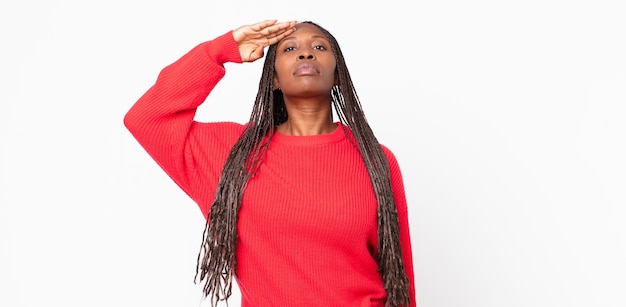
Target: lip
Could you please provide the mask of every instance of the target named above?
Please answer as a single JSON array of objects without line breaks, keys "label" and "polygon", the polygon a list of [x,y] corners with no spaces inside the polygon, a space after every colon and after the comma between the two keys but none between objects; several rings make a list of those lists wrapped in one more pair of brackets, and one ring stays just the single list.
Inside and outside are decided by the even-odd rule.
[{"label": "lip", "polygon": [[306,76],[319,75],[319,72],[317,68],[310,62],[303,62],[297,66],[293,74],[295,76]]}]

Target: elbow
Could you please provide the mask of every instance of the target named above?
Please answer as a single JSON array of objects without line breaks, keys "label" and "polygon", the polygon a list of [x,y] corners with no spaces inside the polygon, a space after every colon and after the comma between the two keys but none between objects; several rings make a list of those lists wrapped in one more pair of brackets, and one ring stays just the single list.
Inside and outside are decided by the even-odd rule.
[{"label": "elbow", "polygon": [[133,124],[132,113],[131,115],[130,111],[126,113],[123,118],[123,123],[125,127],[130,131]]},{"label": "elbow", "polygon": [[134,133],[140,124],[139,123],[139,119],[137,115],[133,111],[132,107],[124,116],[123,119],[123,123],[126,128],[132,133],[134,134]]}]

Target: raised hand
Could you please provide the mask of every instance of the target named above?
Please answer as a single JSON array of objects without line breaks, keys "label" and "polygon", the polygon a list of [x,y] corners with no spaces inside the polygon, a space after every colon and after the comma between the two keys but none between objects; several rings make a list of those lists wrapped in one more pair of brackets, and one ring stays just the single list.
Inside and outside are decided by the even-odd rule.
[{"label": "raised hand", "polygon": [[239,48],[242,62],[252,62],[263,57],[264,55],[264,48],[277,42],[295,31],[296,21],[282,22],[277,22],[277,20],[267,20],[255,24],[242,26],[234,30],[233,31],[233,36]]}]

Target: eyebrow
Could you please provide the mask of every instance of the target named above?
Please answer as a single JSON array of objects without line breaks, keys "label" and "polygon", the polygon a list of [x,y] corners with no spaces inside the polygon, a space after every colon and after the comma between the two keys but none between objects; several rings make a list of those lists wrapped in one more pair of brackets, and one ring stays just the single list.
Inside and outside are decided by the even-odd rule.
[{"label": "eyebrow", "polygon": [[[311,36],[311,38],[320,39],[328,40],[328,38],[324,36],[318,35],[315,35]],[[293,36],[289,36],[291,37],[287,37],[282,40],[283,42],[289,40],[293,40],[297,38]]]}]

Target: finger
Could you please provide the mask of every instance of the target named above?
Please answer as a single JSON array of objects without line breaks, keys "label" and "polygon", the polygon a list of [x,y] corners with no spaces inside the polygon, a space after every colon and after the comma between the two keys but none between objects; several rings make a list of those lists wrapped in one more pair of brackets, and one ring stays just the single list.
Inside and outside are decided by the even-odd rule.
[{"label": "finger", "polygon": [[268,45],[271,45],[276,43],[294,32],[295,32],[296,28],[295,27],[284,30],[279,31],[281,32],[274,33],[276,34],[270,37],[266,37],[267,41],[268,41]]},{"label": "finger", "polygon": [[267,28],[262,31],[262,35],[264,35],[264,39],[271,40],[270,44],[275,43],[295,31],[297,22],[293,21],[291,22],[286,22],[274,25],[274,26]]},{"label": "finger", "polygon": [[277,23],[276,24],[276,20],[271,22],[264,22],[255,24],[250,26],[252,30],[266,37],[271,37],[282,33],[282,31],[286,30],[295,26],[297,22],[293,21]]},{"label": "finger", "polygon": [[249,26],[252,30],[257,31],[257,32],[267,28],[277,23],[277,20],[273,19],[271,20],[267,20],[256,23]]},{"label": "finger", "polygon": [[294,27],[296,27],[295,26],[297,22],[295,21],[290,21],[286,22],[280,22],[266,28],[267,30],[267,35],[272,34],[279,34],[283,31],[288,30]]}]

